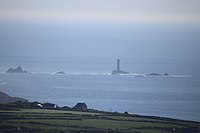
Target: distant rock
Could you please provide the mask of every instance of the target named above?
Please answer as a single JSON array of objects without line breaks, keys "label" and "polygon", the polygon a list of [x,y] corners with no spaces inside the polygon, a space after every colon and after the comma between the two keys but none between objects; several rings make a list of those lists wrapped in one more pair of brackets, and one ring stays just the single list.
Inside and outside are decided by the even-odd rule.
[{"label": "distant rock", "polygon": [[18,101],[27,102],[28,100],[21,98],[16,97],[12,97],[8,95],[7,94],[0,91],[0,103],[9,103]]},{"label": "distant rock", "polygon": [[24,73],[28,73],[28,71],[24,70]]},{"label": "distant rock", "polygon": [[162,74],[156,73],[149,73],[151,74],[146,74],[146,76],[162,76]]},{"label": "distant rock", "polygon": [[113,69],[112,74],[130,74],[128,72],[121,70],[114,70]]},{"label": "distant rock", "polygon": [[169,76],[169,74],[167,73],[165,73],[164,76]]},{"label": "distant rock", "polygon": [[144,75],[134,75],[134,77],[144,77]]},{"label": "distant rock", "polygon": [[55,73],[58,75],[64,75],[66,73],[62,71],[60,71]]},{"label": "distant rock", "polygon": [[13,68],[9,68],[6,72],[7,73],[28,73],[28,71],[24,71],[21,66],[18,67],[14,69]]}]

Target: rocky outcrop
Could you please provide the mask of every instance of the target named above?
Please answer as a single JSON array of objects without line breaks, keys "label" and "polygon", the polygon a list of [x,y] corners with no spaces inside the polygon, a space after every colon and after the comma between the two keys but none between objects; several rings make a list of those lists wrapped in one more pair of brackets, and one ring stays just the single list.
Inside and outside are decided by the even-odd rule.
[{"label": "rocky outcrop", "polygon": [[169,76],[169,74],[167,73],[162,74],[158,73],[148,73],[150,74],[146,74],[146,76]]},{"label": "rocky outcrop", "polygon": [[62,71],[60,71],[55,73],[58,75],[64,75],[66,73]]},{"label": "rocky outcrop", "polygon": [[130,74],[128,72],[121,70],[114,70],[113,69],[112,74]]},{"label": "rocky outcrop", "polygon": [[167,73],[165,73],[164,76],[169,76],[169,74]]},{"label": "rocky outcrop", "polygon": [[162,76],[162,74],[156,73],[148,73],[150,74],[146,74],[146,76]]},{"label": "rocky outcrop", "polygon": [[14,69],[13,68],[9,68],[6,72],[7,73],[28,73],[28,72],[23,70],[21,66],[18,67]]}]

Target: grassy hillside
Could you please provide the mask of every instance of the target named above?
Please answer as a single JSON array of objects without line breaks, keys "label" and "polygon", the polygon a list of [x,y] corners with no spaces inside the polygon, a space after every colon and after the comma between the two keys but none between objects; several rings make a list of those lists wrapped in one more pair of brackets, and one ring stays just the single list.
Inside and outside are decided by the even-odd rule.
[{"label": "grassy hillside", "polygon": [[0,91],[0,103],[7,103],[19,101],[24,101],[22,102],[28,101],[28,100],[21,98],[16,97],[12,97],[8,95],[7,94]]},{"label": "grassy hillside", "polygon": [[116,132],[122,133],[126,132],[145,133],[196,133],[200,132],[200,123],[198,122],[183,121],[174,119],[156,117],[121,114],[117,113],[99,112],[92,112],[70,111],[61,110],[39,109],[22,109],[18,111],[0,110],[0,133],[15,132],[30,132],[45,133],[50,132],[54,133],[56,132],[63,133],[72,132],[76,133],[81,132],[81,133],[88,132],[112,132],[118,133]]}]

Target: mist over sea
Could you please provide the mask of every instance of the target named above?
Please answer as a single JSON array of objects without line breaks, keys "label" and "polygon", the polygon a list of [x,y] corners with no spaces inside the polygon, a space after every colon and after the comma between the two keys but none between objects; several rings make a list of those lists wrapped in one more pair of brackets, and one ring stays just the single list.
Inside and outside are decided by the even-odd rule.
[{"label": "mist over sea", "polygon": [[[121,58],[121,69],[132,73],[128,75],[111,75],[112,70],[116,69],[116,58],[105,58],[101,57],[97,58],[88,57],[41,57],[37,58],[29,56],[1,56],[0,63],[0,91],[5,92],[12,96],[25,98],[31,101],[47,102],[51,102],[61,106],[73,106],[78,102],[86,102],[89,108],[92,108],[105,111],[115,111],[122,112],[127,111],[136,114],[160,116],[189,120],[200,121],[200,81],[199,70],[200,66],[197,60],[193,60],[159,59],[160,58],[154,59],[142,60],[131,58]],[[28,71],[28,74],[9,74],[3,73],[10,67],[16,67],[21,65],[23,69]],[[161,76],[157,77],[151,76],[139,77],[135,77],[135,75],[140,74],[144,75],[153,72],[162,74],[167,73],[171,76]],[[64,71],[66,75],[55,75],[59,71]]]}]

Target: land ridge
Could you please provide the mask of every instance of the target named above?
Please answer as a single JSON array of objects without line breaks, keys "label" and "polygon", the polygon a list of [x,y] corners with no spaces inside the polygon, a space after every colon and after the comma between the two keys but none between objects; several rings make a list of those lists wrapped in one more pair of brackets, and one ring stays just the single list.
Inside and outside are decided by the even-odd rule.
[{"label": "land ridge", "polygon": [[[127,112],[124,113],[100,111],[92,109],[81,110],[76,108],[66,106],[62,107],[54,106],[56,104],[49,103],[45,103],[22,101],[17,101],[15,102],[0,104],[0,132],[3,133],[19,132],[20,133],[24,132],[31,133],[37,132],[38,133],[81,133],[103,133],[107,132],[112,133],[161,133],[159,132],[166,133],[200,133],[200,122],[183,120],[168,118],[164,117],[150,116],[146,116],[134,114],[130,114]],[[43,106],[38,106],[42,104]],[[45,107],[44,105],[49,105]]]}]

